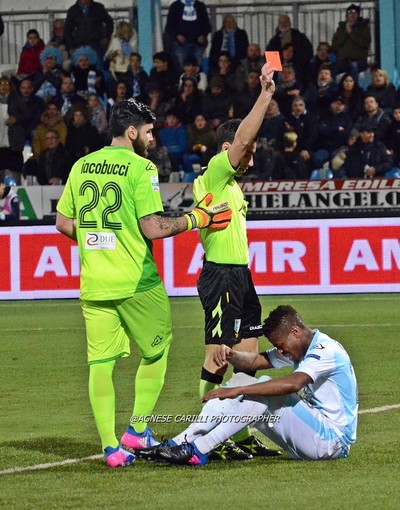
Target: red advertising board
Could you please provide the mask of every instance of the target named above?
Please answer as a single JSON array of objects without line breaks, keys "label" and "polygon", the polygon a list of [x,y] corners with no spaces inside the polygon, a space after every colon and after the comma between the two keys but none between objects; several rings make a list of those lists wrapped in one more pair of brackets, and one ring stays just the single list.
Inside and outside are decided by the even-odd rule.
[{"label": "red advertising board", "polygon": [[[368,219],[248,221],[250,265],[257,290],[260,294],[350,293],[359,292],[400,292],[400,218],[374,218]],[[79,297],[79,255],[76,243],[61,235],[51,226],[31,227],[4,227],[0,229],[0,299],[23,299]],[[196,232],[190,232],[175,237],[156,241],[154,245],[154,256],[169,296],[196,295],[196,284],[203,261],[203,250]]]},{"label": "red advertising board", "polygon": [[10,242],[10,236],[0,236],[0,292],[11,292],[11,279]]}]

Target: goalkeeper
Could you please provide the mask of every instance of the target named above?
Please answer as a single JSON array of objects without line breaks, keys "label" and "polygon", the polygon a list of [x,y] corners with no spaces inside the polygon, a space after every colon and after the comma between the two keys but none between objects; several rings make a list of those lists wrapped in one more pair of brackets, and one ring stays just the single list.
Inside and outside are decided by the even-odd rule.
[{"label": "goalkeeper", "polygon": [[[193,192],[195,199],[199,199],[207,191],[211,192],[217,201],[228,201],[232,210],[232,221],[226,230],[219,232],[208,230],[200,231],[199,235],[205,252],[204,264],[197,285],[199,295],[205,314],[205,360],[201,371],[200,398],[221,384],[227,367],[217,365],[214,360],[215,353],[220,344],[235,345],[235,351],[258,352],[258,337],[262,335],[261,314],[261,306],[255,290],[249,268],[249,255],[246,225],[247,203],[237,181],[253,163],[253,155],[256,149],[256,137],[275,89],[273,78],[274,69],[267,63],[262,67],[260,79],[261,92],[249,114],[242,120],[228,120],[217,129],[217,145],[220,152],[211,159],[204,173],[194,181]],[[213,452],[214,456],[236,460],[244,460],[250,456],[273,456],[280,453],[267,449],[247,428],[235,437],[236,445],[231,442],[222,445]]]},{"label": "goalkeeper", "polygon": [[[157,445],[144,417],[151,414],[163,387],[169,347],[172,340],[172,330],[170,304],[152,255],[152,239],[168,237],[197,228],[215,230],[226,228],[232,218],[228,203],[211,205],[212,195],[206,192],[196,208],[188,214],[174,218],[164,217],[156,167],[147,158],[147,148],[151,140],[155,115],[147,106],[132,100],[126,100],[113,107],[109,123],[112,140],[111,145],[83,157],[74,164],[57,207],[56,227],[62,233],[78,242],[81,267],[80,282],[80,299],[86,327],[89,371],[89,397],[106,461],[109,467],[129,465],[135,459],[130,450]],[[119,442],[115,432],[115,395],[113,381],[113,372],[116,360],[129,355],[131,338],[137,344],[141,357],[135,380],[135,400],[130,424]]]}]

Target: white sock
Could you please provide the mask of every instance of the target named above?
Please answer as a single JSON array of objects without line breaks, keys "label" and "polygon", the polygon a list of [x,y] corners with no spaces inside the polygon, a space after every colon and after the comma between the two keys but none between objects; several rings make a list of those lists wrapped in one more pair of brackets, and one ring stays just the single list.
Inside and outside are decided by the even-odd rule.
[{"label": "white sock", "polygon": [[216,417],[220,416],[221,403],[223,402],[218,399],[212,399],[204,405],[201,412],[197,417],[197,421],[190,424],[191,425],[182,432],[173,438],[173,441],[180,445],[183,441],[192,442],[198,437],[206,434],[218,424],[218,421]]},{"label": "white sock", "polygon": [[213,427],[207,434],[194,439],[194,443],[201,453],[208,453],[218,445],[257,419],[257,417],[263,414],[267,408],[266,404],[250,400],[245,400],[241,401],[238,399],[226,399],[221,401],[214,399],[209,402],[218,401],[220,423]]}]

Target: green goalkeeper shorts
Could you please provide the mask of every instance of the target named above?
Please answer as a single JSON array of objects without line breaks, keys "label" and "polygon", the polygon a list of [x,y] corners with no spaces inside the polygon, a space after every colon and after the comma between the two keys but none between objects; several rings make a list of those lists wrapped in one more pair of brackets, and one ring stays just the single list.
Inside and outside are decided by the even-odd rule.
[{"label": "green goalkeeper shorts", "polygon": [[135,342],[142,357],[147,359],[157,357],[172,342],[172,328],[170,304],[163,283],[149,290],[135,294],[131,297],[119,300],[103,301],[95,301],[81,300],[81,305],[85,321],[87,337],[87,355],[89,364],[107,361],[130,355],[130,339]]}]

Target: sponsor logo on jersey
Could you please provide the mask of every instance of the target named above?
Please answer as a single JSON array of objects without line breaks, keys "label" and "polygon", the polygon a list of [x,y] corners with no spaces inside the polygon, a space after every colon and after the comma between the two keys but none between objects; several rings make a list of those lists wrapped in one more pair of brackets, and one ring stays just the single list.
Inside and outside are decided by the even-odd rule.
[{"label": "sponsor logo on jersey", "polygon": [[158,181],[158,177],[154,175],[153,174],[150,178],[152,187],[154,191],[159,191],[160,189],[159,183]]},{"label": "sponsor logo on jersey", "polygon": [[114,233],[92,232],[87,232],[85,242],[85,249],[90,250],[116,250],[116,236]]},{"label": "sponsor logo on jersey", "polygon": [[314,349],[325,349],[325,348],[321,343],[317,343],[311,348]]},{"label": "sponsor logo on jersey", "polygon": [[307,358],[313,358],[319,360],[322,358],[318,355],[314,354],[308,354],[304,357]]}]

